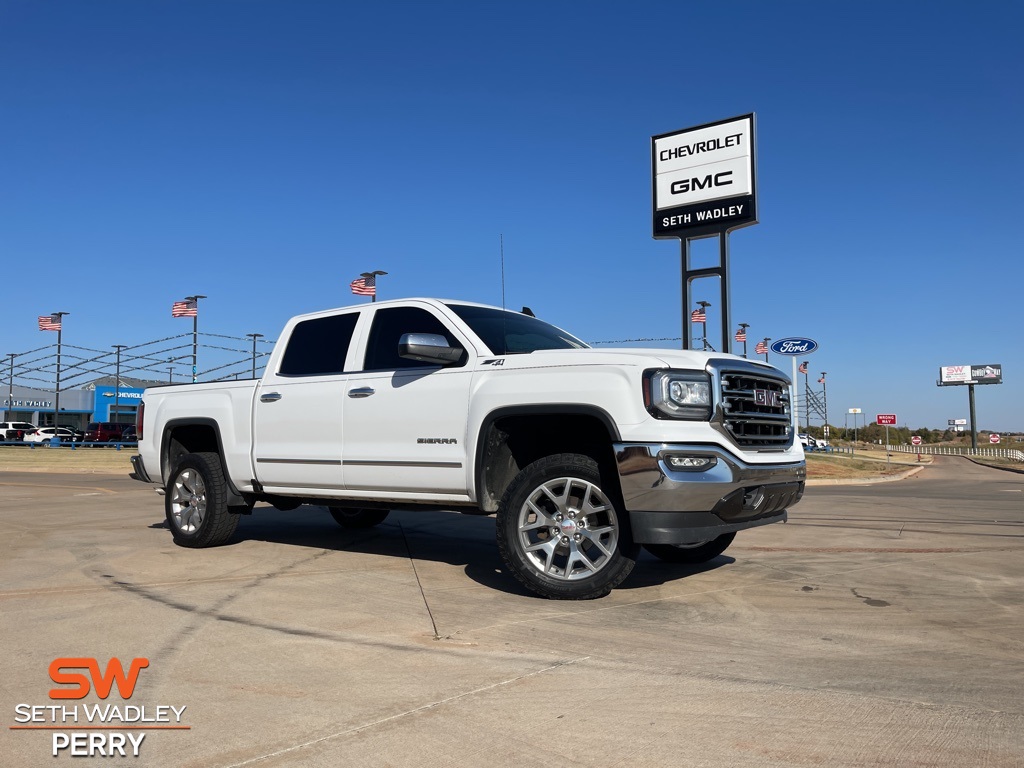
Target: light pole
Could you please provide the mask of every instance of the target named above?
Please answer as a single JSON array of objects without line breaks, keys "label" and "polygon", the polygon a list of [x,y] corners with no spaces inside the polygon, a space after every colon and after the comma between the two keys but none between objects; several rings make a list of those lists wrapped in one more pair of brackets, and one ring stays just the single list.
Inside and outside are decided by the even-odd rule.
[{"label": "light pole", "polygon": [[17,353],[6,353],[10,360],[9,387],[9,396],[5,413],[7,421],[12,421],[13,405],[14,405],[13,392],[14,362]]},{"label": "light pole", "polygon": [[192,366],[192,383],[197,383],[197,346],[198,324],[198,300],[208,298],[204,295],[186,296],[186,300],[194,302],[196,311],[193,317],[193,343]]},{"label": "light pole", "polygon": [[829,437],[829,425],[827,409],[827,401],[826,372],[821,372],[821,377],[819,381],[823,386],[823,396],[822,396],[824,416],[824,421],[823,434],[827,441]]},{"label": "light pole", "polygon": [[245,336],[252,338],[252,378],[256,379],[256,351],[257,339],[263,337],[263,334],[257,333],[249,333]]},{"label": "light pole", "polygon": [[379,270],[374,270],[373,272],[362,272],[360,276],[364,278],[364,286],[367,288],[372,288],[371,297],[372,302],[376,302],[376,280],[377,276],[381,276],[389,274],[385,271]]},{"label": "light pole", "polygon": [[127,345],[116,344],[111,346],[116,350],[115,386],[115,394],[114,415],[111,421],[118,422],[119,410],[120,367],[120,360],[121,350],[127,348]]}]

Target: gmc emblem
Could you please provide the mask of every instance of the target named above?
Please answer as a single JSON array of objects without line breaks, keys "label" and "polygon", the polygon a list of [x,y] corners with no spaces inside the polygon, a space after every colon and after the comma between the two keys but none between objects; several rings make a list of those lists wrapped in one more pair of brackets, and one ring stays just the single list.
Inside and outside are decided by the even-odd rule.
[{"label": "gmc emblem", "polygon": [[773,390],[759,389],[754,389],[754,400],[756,405],[778,408],[782,407],[782,399],[780,393]]}]

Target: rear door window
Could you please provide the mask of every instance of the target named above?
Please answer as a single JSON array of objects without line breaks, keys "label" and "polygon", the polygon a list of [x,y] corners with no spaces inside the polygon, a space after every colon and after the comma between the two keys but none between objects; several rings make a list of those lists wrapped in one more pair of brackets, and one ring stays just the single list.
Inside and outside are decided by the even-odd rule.
[{"label": "rear door window", "polygon": [[357,311],[348,313],[315,318],[299,322],[293,330],[281,362],[279,374],[285,376],[311,376],[343,373],[345,362],[358,316]]}]

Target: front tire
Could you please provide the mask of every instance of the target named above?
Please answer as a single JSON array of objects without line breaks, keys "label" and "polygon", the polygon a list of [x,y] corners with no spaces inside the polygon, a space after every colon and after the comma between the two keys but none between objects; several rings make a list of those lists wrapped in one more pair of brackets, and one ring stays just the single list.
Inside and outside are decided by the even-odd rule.
[{"label": "front tire", "polygon": [[573,600],[593,599],[605,596],[629,575],[635,564],[638,547],[633,543],[626,514],[614,501],[615,494],[602,489],[602,478],[597,462],[587,456],[576,454],[558,454],[535,461],[522,470],[505,491],[497,512],[497,541],[502,558],[514,576],[531,591],[547,598]]},{"label": "front tire", "polygon": [[200,452],[185,455],[175,467],[165,492],[165,508],[167,521],[177,545],[192,548],[202,548],[222,545],[229,540],[237,528],[239,516],[230,512],[227,502],[227,484],[219,454],[211,452]]},{"label": "front tire", "polygon": [[647,544],[643,545],[646,550],[656,557],[666,562],[685,564],[698,564],[706,562],[723,553],[731,544],[736,536],[735,532],[729,532],[721,535],[714,539],[688,544],[673,545],[657,544]]},{"label": "front tire", "polygon": [[369,509],[355,509],[340,507],[329,507],[330,514],[338,524],[345,528],[360,529],[371,528],[383,522],[389,514],[389,510]]}]

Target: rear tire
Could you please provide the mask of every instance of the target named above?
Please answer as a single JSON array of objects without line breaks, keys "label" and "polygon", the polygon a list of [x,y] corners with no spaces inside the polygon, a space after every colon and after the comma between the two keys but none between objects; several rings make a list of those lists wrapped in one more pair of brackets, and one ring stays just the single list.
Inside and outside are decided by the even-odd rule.
[{"label": "rear tire", "polygon": [[355,509],[339,507],[329,507],[328,509],[331,515],[338,524],[345,528],[358,529],[371,528],[383,522],[389,514],[389,510],[367,509]]},{"label": "rear tire", "polygon": [[736,536],[735,532],[730,532],[721,535],[714,539],[690,544],[673,545],[655,544],[646,544],[642,546],[654,556],[666,562],[684,564],[697,564],[706,562],[723,553],[731,544]]},{"label": "rear tire", "polygon": [[177,545],[192,548],[202,548],[222,545],[229,540],[237,528],[239,516],[230,512],[227,502],[227,484],[219,454],[211,452],[185,454],[175,468],[165,490],[165,509],[167,521]]},{"label": "rear tire", "polygon": [[603,597],[626,578],[634,567],[639,548],[633,543],[627,515],[615,501],[617,495],[613,489],[602,490],[602,478],[597,462],[587,456],[576,454],[557,454],[536,461],[524,468],[506,489],[498,508],[496,531],[500,554],[515,578],[536,594],[553,599],[580,600]]}]

